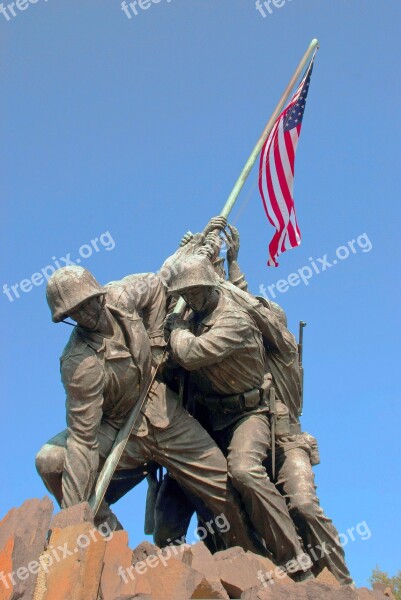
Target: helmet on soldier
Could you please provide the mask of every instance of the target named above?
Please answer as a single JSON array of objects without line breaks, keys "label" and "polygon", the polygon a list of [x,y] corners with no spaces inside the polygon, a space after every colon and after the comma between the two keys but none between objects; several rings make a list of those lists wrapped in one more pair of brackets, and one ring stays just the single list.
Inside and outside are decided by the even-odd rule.
[{"label": "helmet on soldier", "polygon": [[200,255],[193,255],[184,258],[176,264],[174,269],[171,268],[168,284],[168,294],[179,294],[184,290],[196,287],[213,287],[217,285],[218,279],[211,263],[207,257]]},{"label": "helmet on soldier", "polygon": [[270,307],[281,324],[287,327],[287,317],[285,312],[282,307],[278,304],[274,302],[270,302]]},{"label": "helmet on soldier", "polygon": [[267,298],[262,296],[255,296],[261,303],[263,305],[272,311],[278,319],[283,326],[287,328],[287,317],[285,312],[281,306],[278,303],[267,300]]},{"label": "helmet on soldier", "polygon": [[82,267],[76,265],[72,265],[61,268],[53,273],[47,284],[46,295],[48,304],[51,311],[53,323],[61,322],[81,304],[92,298],[99,296],[104,295],[106,292],[90,272]]}]

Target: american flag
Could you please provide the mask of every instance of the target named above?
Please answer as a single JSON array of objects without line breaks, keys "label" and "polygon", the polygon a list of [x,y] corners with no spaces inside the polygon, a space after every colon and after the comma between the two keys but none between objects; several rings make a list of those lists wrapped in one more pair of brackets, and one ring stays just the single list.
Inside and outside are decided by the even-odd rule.
[{"label": "american flag", "polygon": [[262,198],[265,211],[270,223],[275,227],[276,231],[269,245],[269,253],[268,266],[278,266],[277,257],[285,251],[301,244],[301,236],[297,221],[293,196],[294,167],[296,150],[301,130],[304,112],[313,66],[314,57],[313,57],[296,91],[288,105],[279,116],[261,151],[259,174],[259,188]]}]

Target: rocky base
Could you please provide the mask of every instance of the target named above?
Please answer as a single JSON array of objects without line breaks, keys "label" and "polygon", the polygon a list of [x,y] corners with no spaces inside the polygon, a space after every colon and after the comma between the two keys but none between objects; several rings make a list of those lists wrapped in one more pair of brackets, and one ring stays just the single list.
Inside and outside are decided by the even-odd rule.
[{"label": "rocky base", "polygon": [[89,505],[84,503],[59,513],[52,519],[53,505],[50,498],[27,500],[20,508],[12,509],[0,523],[0,600],[171,600],[240,598],[244,600],[384,600],[394,597],[390,590],[378,584],[373,591],[366,588],[355,589],[340,586],[326,569],[316,579],[297,584],[267,559],[243,550],[238,547],[211,555],[202,542],[192,545],[166,547],[162,550],[147,542],[143,542],[133,551],[128,546],[128,536],[126,531],[111,532],[106,523],[95,529]]}]

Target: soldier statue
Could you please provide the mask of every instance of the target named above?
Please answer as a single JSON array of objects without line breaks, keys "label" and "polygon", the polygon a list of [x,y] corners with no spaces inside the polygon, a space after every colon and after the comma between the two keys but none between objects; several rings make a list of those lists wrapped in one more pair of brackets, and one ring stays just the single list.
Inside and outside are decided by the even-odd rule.
[{"label": "soldier statue", "polygon": [[[67,266],[56,271],[48,281],[47,296],[54,323],[62,322],[68,317],[77,322],[61,358],[61,377],[66,393],[67,429],[54,437],[41,449],[36,458],[36,466],[46,486],[63,508],[88,500],[92,492],[100,467],[109,453],[119,429],[149,381],[156,362],[165,344],[163,336],[163,324],[166,312],[165,290],[160,277],[154,274],[133,275],[102,287],[86,269],[78,266]],[[144,468],[148,462],[154,461],[166,467],[177,481],[202,500],[214,516],[224,514],[232,527],[224,533],[226,545],[240,545],[251,550],[255,549],[246,529],[245,521],[227,486],[227,470],[225,458],[211,438],[196,420],[191,417],[178,401],[177,395],[156,376],[138,422],[117,468],[126,470]],[[118,528],[120,524],[104,502],[98,514],[98,521],[107,519],[112,530]]]},{"label": "soldier statue", "polygon": [[169,293],[182,295],[191,312],[187,319],[176,318],[171,320],[170,352],[173,359],[190,373],[190,377],[197,403],[201,403],[206,409],[214,438],[227,456],[229,478],[241,499],[256,531],[279,565],[283,565],[298,558],[303,552],[283,498],[269,479],[263,463],[266,457],[270,442],[270,428],[268,416],[267,393],[271,378],[266,376],[264,349],[261,333],[248,313],[218,288],[218,278],[207,256],[194,255],[180,258],[180,267],[173,270],[169,283]]},{"label": "soldier statue", "polygon": [[[274,419],[276,428],[277,477],[272,471],[272,453],[267,454],[264,463],[273,482],[286,500],[289,510],[312,564],[312,572],[316,575],[326,566],[341,584],[351,584],[352,580],[345,562],[343,549],[338,541],[338,533],[330,520],[324,514],[317,497],[312,466],[319,463],[316,438],[301,431],[300,421],[302,386],[297,344],[292,334],[288,331],[285,313],[279,305],[242,293],[247,291],[247,283],[238,265],[239,235],[237,229],[229,225],[230,233],[225,237],[228,244],[227,256],[229,271],[229,279],[238,289],[220,280],[220,289],[252,314],[264,333],[266,370],[271,376],[277,399]],[[172,531],[179,535],[188,523],[194,509],[193,498],[179,489],[178,485],[167,476],[162,486],[156,505],[156,538],[164,539]],[[208,256],[213,260],[216,273],[224,277],[223,259],[215,255],[220,243],[209,238],[209,243],[212,249]],[[180,513],[181,519],[180,523],[169,499],[181,499]],[[196,240],[191,252],[196,254],[196,246],[200,241],[187,234],[183,239],[183,245]],[[218,229],[225,226],[220,217],[210,221]],[[172,508],[170,516],[166,514],[165,505]]]}]

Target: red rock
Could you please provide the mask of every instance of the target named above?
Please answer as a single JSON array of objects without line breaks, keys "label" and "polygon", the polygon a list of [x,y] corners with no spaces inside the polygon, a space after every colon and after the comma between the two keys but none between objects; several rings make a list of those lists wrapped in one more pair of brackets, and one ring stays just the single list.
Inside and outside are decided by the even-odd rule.
[{"label": "red rock", "polygon": [[152,599],[175,600],[194,598],[227,598],[221,588],[220,581],[209,582],[207,577],[182,562],[183,552],[188,545],[168,546],[162,550],[149,542],[145,541],[134,549],[132,559],[133,567],[128,574],[137,578],[145,577],[151,586]]},{"label": "red rock", "polygon": [[[0,565],[0,572],[4,571],[6,578],[13,586],[13,598],[32,598],[36,584],[39,569],[38,558],[45,546],[51,518],[53,511],[53,502],[46,496],[43,500],[33,499],[25,501],[21,507],[12,509],[0,523],[0,549],[2,560],[6,563]],[[0,589],[7,594],[8,592],[4,582],[0,582]],[[10,539],[12,539],[12,553],[10,558]],[[13,561],[10,567],[10,560]],[[7,577],[10,573],[11,578]]]},{"label": "red rock", "polygon": [[[395,597],[392,591],[391,587],[384,583],[374,583],[372,587],[373,587],[373,592],[376,593],[380,593],[385,597],[392,599],[390,600],[395,600]],[[377,596],[377,598],[381,598],[383,596]]]},{"label": "red rock", "polygon": [[246,553],[247,556],[260,564],[264,573],[264,580],[270,581],[274,581],[275,584],[282,585],[287,585],[291,586],[294,585],[294,581],[279,567],[278,567],[271,561],[267,558],[248,551]]},{"label": "red rock", "polygon": [[213,556],[202,541],[192,545],[186,545],[182,546],[183,551],[181,557],[183,563],[191,567],[202,574],[212,588],[212,592],[208,592],[215,594],[210,598],[217,598],[228,599],[228,595],[225,589],[221,583],[217,566]]},{"label": "red rock", "polygon": [[132,568],[132,558],[133,552],[128,546],[128,535],[126,531],[116,531],[107,543],[104,558],[104,565],[101,577],[101,584],[102,600],[115,600],[118,598],[150,598],[151,587],[145,577],[135,578],[135,572]]},{"label": "red rock", "polygon": [[266,558],[262,557],[251,552],[245,552],[242,548],[237,547],[216,553],[214,557],[220,579],[223,586],[231,597],[239,598],[243,592],[249,589],[254,588],[258,589],[264,582],[266,586],[278,584],[294,585],[287,575]]},{"label": "red rock", "polygon": [[374,600],[374,596],[372,591],[367,588],[360,588],[356,590],[358,595],[358,600]]},{"label": "red rock", "polygon": [[307,594],[307,590],[298,584],[294,587],[285,585],[280,586],[268,584],[268,587],[254,587],[245,591],[240,597],[241,600],[309,600],[309,596]]},{"label": "red rock", "polygon": [[332,573],[325,567],[318,575],[315,580],[319,583],[325,584],[331,586],[335,588],[341,587],[341,585]]},{"label": "red rock", "polygon": [[214,554],[213,556],[215,561],[220,560],[224,560],[234,558],[239,556],[243,556],[247,553],[245,551],[242,547],[238,546],[235,546],[230,548],[226,550],[220,551]]},{"label": "red rock", "polygon": [[11,536],[0,551],[0,573],[2,574],[0,584],[0,600],[10,600],[12,596],[14,587],[8,575],[13,572],[13,566],[12,555],[14,547],[14,540]]},{"label": "red rock", "polygon": [[141,561],[146,560],[147,557],[160,553],[160,548],[153,544],[147,541],[142,541],[132,552],[132,563],[133,565]]},{"label": "red rock", "polygon": [[199,573],[173,557],[175,552],[181,552],[180,547],[174,546],[165,549],[154,554],[149,554],[141,561],[137,560],[133,566],[136,579],[143,577],[149,582],[151,589],[151,600],[187,600],[191,598],[204,598],[206,594],[213,592],[204,577]]},{"label": "red rock", "polygon": [[191,599],[208,600],[212,600],[227,599],[229,598],[227,594],[222,586],[220,582],[209,582],[209,580],[204,577],[192,594]]},{"label": "red rock", "polygon": [[293,589],[298,590],[298,587],[304,587],[307,592],[307,596],[308,600],[358,600],[357,592],[349,586],[341,586],[338,588],[333,588],[327,585],[319,583],[313,580],[308,580],[308,581],[295,585]]},{"label": "red rock", "polygon": [[359,600],[356,591],[347,586],[343,586],[339,588],[334,588],[324,584],[319,583],[315,580],[308,580],[308,581],[294,584],[289,586],[285,584],[280,586],[276,585],[248,590],[241,596],[241,600]]},{"label": "red rock", "polygon": [[[106,544],[105,540],[92,524],[84,523],[62,529],[53,529],[48,548],[42,558],[42,565],[45,572],[45,594],[41,596],[39,600],[97,600]],[[50,564],[45,561],[46,557]]]},{"label": "red rock", "polygon": [[152,597],[148,594],[143,594],[139,593],[134,596],[130,595],[129,596],[125,595],[119,596],[114,598],[113,600],[152,600]]},{"label": "red rock", "polygon": [[92,510],[87,502],[82,502],[71,507],[60,511],[53,518],[51,524],[51,529],[60,528],[65,528],[70,526],[88,522],[93,524],[94,518]]}]

